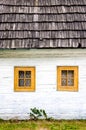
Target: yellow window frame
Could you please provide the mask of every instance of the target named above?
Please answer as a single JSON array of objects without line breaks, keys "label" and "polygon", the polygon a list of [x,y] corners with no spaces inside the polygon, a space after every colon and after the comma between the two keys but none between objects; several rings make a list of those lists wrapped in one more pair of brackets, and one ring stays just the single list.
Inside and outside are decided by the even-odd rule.
[{"label": "yellow window frame", "polygon": [[[78,66],[58,66],[57,69],[57,90],[60,91],[78,91]],[[74,72],[74,85],[72,86],[62,86],[61,83],[61,74],[62,70],[73,70]]]},{"label": "yellow window frame", "polygon": [[[19,92],[26,92],[35,91],[35,67],[31,67],[25,66],[27,67],[21,66],[17,66],[15,67],[14,68],[14,91]],[[18,75],[19,71],[31,71],[31,86],[29,87],[23,86],[25,87],[21,87],[18,85],[19,81],[19,76]]]}]

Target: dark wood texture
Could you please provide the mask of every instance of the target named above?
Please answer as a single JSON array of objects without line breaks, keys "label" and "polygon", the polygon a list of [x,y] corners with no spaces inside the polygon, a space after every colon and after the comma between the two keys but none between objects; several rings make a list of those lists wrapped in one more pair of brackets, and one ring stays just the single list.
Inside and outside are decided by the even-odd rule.
[{"label": "dark wood texture", "polygon": [[86,0],[0,0],[0,48],[56,48],[60,47],[77,48],[86,47]]}]

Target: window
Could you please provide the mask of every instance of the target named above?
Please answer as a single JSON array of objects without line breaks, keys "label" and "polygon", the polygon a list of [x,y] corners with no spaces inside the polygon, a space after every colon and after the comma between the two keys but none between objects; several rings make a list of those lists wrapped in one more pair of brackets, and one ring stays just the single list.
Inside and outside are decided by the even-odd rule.
[{"label": "window", "polygon": [[58,85],[57,86],[58,90],[65,91],[78,91],[78,67],[76,66],[58,66],[57,69],[58,81]]},{"label": "window", "polygon": [[14,70],[14,90],[17,91],[25,91],[23,92],[28,91],[35,91],[35,67],[15,67]]}]

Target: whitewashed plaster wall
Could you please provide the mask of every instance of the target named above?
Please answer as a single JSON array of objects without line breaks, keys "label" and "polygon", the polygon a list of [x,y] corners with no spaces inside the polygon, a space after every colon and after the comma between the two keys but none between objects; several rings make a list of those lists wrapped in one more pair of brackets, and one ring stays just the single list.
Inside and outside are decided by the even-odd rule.
[{"label": "whitewashed plaster wall", "polygon": [[[86,119],[86,58],[84,57],[65,57],[49,58],[45,57],[47,58],[1,58],[0,61],[0,118],[7,119],[15,118],[20,119],[24,119],[29,118],[30,108],[32,108],[36,107],[40,109],[45,109],[46,112],[49,117],[52,117],[56,119]],[[36,91],[34,92],[14,92],[14,66],[35,66],[36,68]],[[57,90],[57,71],[56,67],[59,66],[78,66],[79,68],[79,81],[78,86],[79,84],[79,88],[78,92],[70,92],[62,91],[62,92]]]}]

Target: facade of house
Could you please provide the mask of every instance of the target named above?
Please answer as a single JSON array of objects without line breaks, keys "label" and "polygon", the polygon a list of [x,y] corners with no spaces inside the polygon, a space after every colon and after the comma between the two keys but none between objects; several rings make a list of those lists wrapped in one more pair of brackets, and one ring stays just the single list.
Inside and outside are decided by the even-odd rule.
[{"label": "facade of house", "polygon": [[86,4],[85,0],[80,1],[76,0],[77,1],[69,0],[28,0],[1,0],[0,3],[0,118],[5,119],[29,119],[30,109],[35,107],[39,109],[44,109],[49,117],[52,117],[56,119],[86,119],[86,93],[85,95],[86,89],[86,43]]}]

